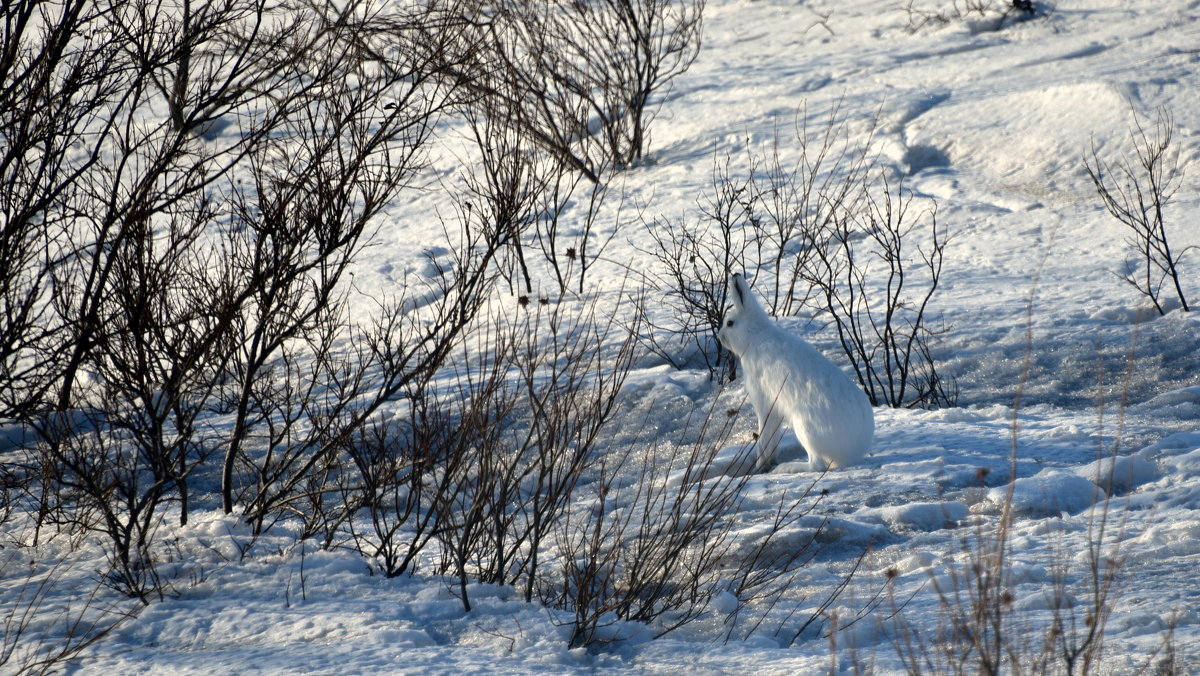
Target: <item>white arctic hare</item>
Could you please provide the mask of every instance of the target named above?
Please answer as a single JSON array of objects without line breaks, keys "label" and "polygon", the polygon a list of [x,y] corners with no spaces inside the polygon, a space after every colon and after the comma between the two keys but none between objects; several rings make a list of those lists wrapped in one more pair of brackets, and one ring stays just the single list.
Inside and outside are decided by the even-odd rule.
[{"label": "white arctic hare", "polygon": [[860,462],[872,443],[874,428],[873,412],[867,396],[843,371],[804,340],[785,331],[765,311],[754,297],[746,280],[738,273],[730,279],[728,295],[734,304],[718,333],[718,339],[740,359],[743,369],[747,393],[759,420],[755,471],[761,471],[773,463],[780,441],[783,421],[787,421],[808,453],[810,469],[819,471],[832,467],[846,467]]}]

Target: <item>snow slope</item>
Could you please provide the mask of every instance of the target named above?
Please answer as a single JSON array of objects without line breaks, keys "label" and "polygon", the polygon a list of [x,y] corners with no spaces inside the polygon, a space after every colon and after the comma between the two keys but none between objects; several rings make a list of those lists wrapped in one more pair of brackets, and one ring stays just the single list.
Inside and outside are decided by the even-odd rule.
[{"label": "snow slope", "polygon": [[[1160,106],[1172,114],[1186,176],[1170,214],[1176,248],[1200,244],[1200,3],[1189,1],[1061,0],[1033,20],[1004,26],[969,20],[911,30],[902,0],[797,3],[783,0],[710,0],[705,10],[705,45],[692,69],[679,79],[654,124],[648,161],[621,176],[624,199],[652,217],[695,218],[697,197],[709,188],[715,156],[744,171],[747,148],[761,150],[790,130],[802,106],[817,120],[839,105],[853,134],[873,133],[883,161],[922,200],[933,200],[952,238],[935,310],[946,328],[935,354],[960,385],[959,407],[934,411],[878,409],[875,450],[861,466],[832,472],[819,480],[827,493],[818,512],[832,519],[826,546],[804,573],[790,602],[806,617],[866,546],[872,547],[847,592],[806,632],[794,637],[798,621],[775,614],[747,639],[724,641],[719,609],[659,640],[639,626],[616,626],[617,641],[596,652],[571,648],[554,611],[525,603],[513,588],[476,588],[474,610],[466,613],[444,580],[419,576],[385,580],[351,551],[317,551],[281,523],[240,556],[250,539],[245,527],[211,510],[176,532],[181,571],[175,595],[153,604],[87,651],[68,673],[246,674],[507,673],[814,673],[863,665],[885,674],[905,669],[895,647],[902,619],[931,622],[943,610],[936,591],[962,574],[978,519],[996,519],[1002,512],[1012,474],[1011,593],[1018,623],[1046,622],[1064,560],[1078,577],[1101,515],[1109,515],[1103,556],[1122,560],[1106,634],[1103,673],[1131,673],[1154,660],[1172,621],[1181,674],[1200,667],[1200,312],[1151,316],[1136,293],[1115,276],[1125,255],[1123,230],[1104,211],[1082,166],[1085,154],[1126,152],[1135,112],[1147,121]],[[632,373],[623,398],[625,426],[646,424],[668,442],[683,444],[689,414],[712,406],[741,408],[733,441],[748,441],[754,421],[738,384],[719,390],[702,371],[677,371],[647,359]],[[420,253],[441,235],[436,215],[444,197],[428,190],[410,194],[355,270],[357,286],[386,289],[420,266]],[[775,495],[813,481],[785,463],[747,483],[744,523],[769,518]],[[103,559],[85,546],[50,594],[63,602],[92,588]],[[636,270],[654,265],[645,230],[624,225],[604,254]],[[598,265],[590,280],[600,301],[620,293],[626,266]],[[831,331],[794,319],[788,325],[844,366]],[[852,623],[889,584],[904,608]],[[1117,447],[1116,485],[1097,485],[1097,459]],[[454,175],[456,160],[434,155],[429,178]],[[0,586],[0,605],[13,603],[22,580],[14,575]],[[1193,290],[1200,297],[1200,256],[1186,260]],[[53,542],[41,552],[48,560],[66,549]]]}]

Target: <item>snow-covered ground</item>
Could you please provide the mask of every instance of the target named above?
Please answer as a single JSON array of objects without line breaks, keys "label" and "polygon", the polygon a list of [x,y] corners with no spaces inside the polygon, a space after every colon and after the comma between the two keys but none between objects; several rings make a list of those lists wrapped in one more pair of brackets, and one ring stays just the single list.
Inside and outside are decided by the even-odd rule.
[{"label": "snow-covered ground", "polygon": [[[839,105],[852,137],[874,127],[874,149],[922,205],[936,199],[938,221],[952,237],[933,311],[945,328],[934,347],[942,371],[958,379],[958,406],[932,411],[877,408],[874,450],[861,466],[831,471],[816,486],[828,491],[813,513],[830,519],[820,549],[767,620],[746,638],[726,639],[720,602],[695,622],[656,640],[637,625],[612,628],[616,641],[595,650],[569,648],[559,612],[526,602],[513,587],[473,587],[474,608],[466,613],[447,580],[419,575],[387,580],[351,550],[320,550],[281,522],[252,544],[246,526],[212,508],[163,533],[178,550],[174,593],[146,608],[83,653],[68,671],[75,674],[414,673],[583,673],[596,671],[795,674],[863,668],[881,673],[904,671],[904,628],[921,627],[927,641],[950,613],[943,603],[978,547],[977,536],[993,534],[1011,484],[1015,519],[1008,537],[1009,631],[1043,641],[1057,579],[1063,578],[1082,628],[1089,598],[1088,545],[1100,540],[1101,567],[1117,562],[1100,673],[1135,673],[1172,641],[1180,674],[1200,670],[1200,313],[1174,310],[1159,318],[1118,275],[1126,255],[1125,230],[1106,213],[1083,166],[1093,149],[1107,159],[1130,150],[1129,126],[1163,109],[1171,113],[1185,177],[1167,216],[1176,250],[1200,241],[1200,2],[1189,1],[1067,0],[1043,5],[1039,18],[1001,26],[969,19],[912,29],[904,0],[804,3],[781,0],[708,0],[703,48],[691,69],[678,79],[654,124],[648,161],[621,174],[617,191],[646,218],[697,219],[697,198],[711,188],[712,166],[728,156],[732,174],[745,169],[747,150],[763,154],[778,134],[785,156],[799,110],[819,120]],[[732,441],[749,441],[753,423],[739,381],[720,389],[703,369],[677,370],[646,356],[629,375],[612,442],[682,444],[695,411],[741,407]],[[357,287],[387,289],[421,264],[422,250],[439,238],[445,195],[427,191],[409,193],[355,270]],[[628,271],[654,267],[646,228],[625,222],[588,278],[598,308],[615,307]],[[804,489],[816,478],[787,462],[746,482],[743,525],[769,520],[781,492]],[[103,555],[83,542],[47,593],[46,610],[95,589]],[[786,324],[845,367],[831,329],[795,317]],[[869,546],[868,552],[844,593],[803,634],[794,634]],[[0,588],[0,608],[15,608],[25,568],[8,564]],[[1096,461],[1116,450],[1119,459],[1108,501],[1098,490]],[[1200,254],[1185,259],[1185,280],[1200,304]],[[454,175],[455,155],[433,155],[429,177]],[[54,540],[38,553],[48,561],[76,546]]]}]

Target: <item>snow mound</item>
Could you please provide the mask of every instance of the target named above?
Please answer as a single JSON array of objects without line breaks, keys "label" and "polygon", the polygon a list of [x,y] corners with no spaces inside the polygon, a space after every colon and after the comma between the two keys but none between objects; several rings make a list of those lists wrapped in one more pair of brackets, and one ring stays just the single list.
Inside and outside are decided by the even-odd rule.
[{"label": "snow mound", "polygon": [[[1072,514],[1080,512],[1105,497],[1104,492],[1090,480],[1072,471],[1057,469],[1046,469],[1034,476],[1016,479],[1013,484],[1012,507],[1016,514],[1032,517],[1057,516],[1065,512]],[[987,499],[998,506],[1004,504],[1009,486],[999,486],[988,491]]]},{"label": "snow mound", "polygon": [[[793,523],[778,529],[771,523],[755,523],[732,532],[730,536],[736,543],[730,553],[731,561],[740,560],[760,552],[768,558],[783,556],[790,552],[804,551],[815,543],[856,549],[872,546],[889,539],[891,534],[883,525],[860,522],[856,520],[807,514]],[[768,537],[772,539],[764,548],[763,540]]]},{"label": "snow mound", "polygon": [[920,551],[912,554],[895,563],[893,567],[898,573],[902,575],[929,569],[938,561],[938,555],[934,553],[926,551]]},{"label": "snow mound", "polygon": [[1187,404],[1200,405],[1200,385],[1198,385],[1175,390],[1159,395],[1147,402],[1147,406],[1154,406],[1158,407],[1167,406],[1174,406],[1182,404]]},{"label": "snow mound", "polygon": [[1157,442],[1142,449],[1141,453],[1148,456],[1153,455],[1168,456],[1185,455],[1196,449],[1200,448],[1200,432],[1181,432],[1168,435]]},{"label": "snow mound", "polygon": [[935,106],[909,125],[909,146],[939,147],[952,164],[970,168],[1005,184],[1044,183],[1047,176],[1071,175],[1078,169],[1078,158],[1089,149],[1092,138],[1121,138],[1127,134],[1129,107],[1124,94],[1111,84],[1100,82],[1082,82],[1075,84],[1055,85],[996,95],[972,92],[954,95],[947,102]]},{"label": "snow mound", "polygon": [[1134,564],[1151,563],[1178,558],[1191,558],[1200,554],[1200,524],[1195,521],[1173,521],[1151,526],[1144,532],[1130,540],[1129,557]]},{"label": "snow mound", "polygon": [[1168,466],[1171,467],[1180,478],[1200,476],[1200,447],[1189,452],[1168,459],[1163,462]]},{"label": "snow mound", "polygon": [[1101,459],[1074,469],[1075,473],[1116,494],[1126,493],[1141,485],[1158,479],[1161,475],[1157,465],[1140,454]]},{"label": "snow mound", "polygon": [[960,502],[953,501],[949,502],[918,502],[877,508],[861,509],[857,515],[865,520],[880,521],[892,528],[913,531],[932,531],[953,527],[968,517],[969,511],[966,505]]}]

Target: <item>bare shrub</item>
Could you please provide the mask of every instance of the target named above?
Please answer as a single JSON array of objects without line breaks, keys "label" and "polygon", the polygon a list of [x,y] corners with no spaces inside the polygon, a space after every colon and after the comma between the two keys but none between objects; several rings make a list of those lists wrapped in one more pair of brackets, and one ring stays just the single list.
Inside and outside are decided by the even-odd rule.
[{"label": "bare shrub", "polygon": [[1180,653],[1175,634],[1177,628],[1182,618],[1182,611],[1175,611],[1166,618],[1166,628],[1163,633],[1160,644],[1139,670],[1138,674],[1151,674],[1167,676],[1183,673],[1190,665]]},{"label": "bare shrub", "polygon": [[4,457],[6,461],[0,464],[0,526],[7,525],[17,508],[17,501],[21,495],[28,492],[31,482],[31,478],[25,468],[18,462],[8,462],[8,458],[14,454],[7,448],[0,457]]},{"label": "bare shrub", "polygon": [[[767,296],[769,310],[776,315],[795,314],[807,308],[828,319],[836,330],[841,347],[873,405],[934,407],[952,404],[957,397],[953,381],[938,372],[932,353],[929,305],[939,284],[947,238],[936,219],[936,207],[917,217],[909,212],[912,196],[899,185],[894,188],[867,152],[870,142],[854,143],[838,109],[834,108],[820,133],[810,133],[807,114],[801,115],[796,128],[798,157],[793,165],[783,161],[778,139],[764,158],[750,152],[748,179],[732,177],[727,162],[713,170],[713,191],[700,206],[704,219],[698,224],[650,223],[656,247],[652,252],[664,270],[655,281],[672,311],[672,324],[654,328],[685,337],[714,375],[731,363],[715,338],[725,311],[724,285],[729,275],[744,268],[754,274]],[[678,345],[650,335],[649,348],[679,368]],[[911,253],[911,241],[923,215],[929,218],[929,243]]]},{"label": "bare shrub", "polygon": [[[805,283],[804,276],[821,232],[829,226],[835,205],[845,204],[856,183],[856,177],[865,168],[866,158],[848,142],[844,122],[838,119],[839,111],[835,107],[821,133],[814,138],[810,133],[806,110],[801,113],[794,133],[800,153],[794,166],[788,166],[782,158],[777,130],[769,150],[760,157],[751,150],[749,154],[749,198],[746,203],[747,217],[754,234],[754,247],[757,255],[755,269],[770,275],[770,285],[761,285],[770,312],[778,316],[790,316],[797,312],[809,301],[812,292]],[[843,176],[832,170],[846,171]]]},{"label": "bare shrub", "polygon": [[1179,155],[1172,146],[1173,121],[1165,111],[1159,109],[1153,131],[1148,132],[1138,117],[1129,133],[1134,145],[1134,156],[1121,157],[1114,166],[1101,158],[1093,145],[1090,161],[1085,157],[1085,168],[1109,214],[1127,227],[1129,232],[1126,242],[1134,257],[1126,262],[1121,278],[1150,300],[1160,315],[1165,313],[1162,296],[1164,286],[1169,286],[1184,311],[1190,311],[1181,280],[1180,262],[1193,247],[1175,250],[1171,247],[1164,212],[1183,179],[1183,169]]},{"label": "bare shrub", "polygon": [[556,51],[555,23],[562,13],[555,4],[509,3],[494,7],[478,5],[461,21],[464,27],[461,38],[445,55],[443,71],[455,85],[461,85],[468,93],[463,106],[475,114],[495,114],[520,129],[523,135],[562,164],[598,183],[608,163],[603,157],[590,157],[581,145],[586,137],[589,113],[587,100],[555,74],[556,62],[565,57]]},{"label": "bare shrub", "polygon": [[[1063,534],[1048,563],[1050,586],[1042,589],[1048,613],[1040,619],[1019,608],[1015,594],[1019,579],[1013,543],[1016,512],[1014,501],[1020,430],[1020,405],[1032,357],[1032,293],[1028,307],[1026,367],[1016,393],[1011,426],[1010,477],[997,515],[990,519],[980,515],[958,541],[958,560],[940,580],[931,573],[931,585],[941,608],[932,631],[927,620],[914,622],[895,604],[894,579],[889,580],[892,611],[886,620],[897,655],[909,673],[1092,673],[1103,667],[1105,626],[1121,590],[1122,573],[1129,549],[1125,534],[1129,504],[1121,505],[1113,487],[1120,485],[1116,459],[1122,450],[1126,400],[1118,401],[1114,439],[1106,445],[1103,433],[1097,433],[1093,504],[1087,511],[1082,549]],[[1127,392],[1135,364],[1131,350],[1123,378],[1123,392]],[[1107,404],[1101,398],[1098,415],[1101,432],[1106,424]],[[1164,646],[1170,646],[1171,626],[1164,633]],[[1104,392],[1102,381],[1096,390]]]},{"label": "bare shrub", "polygon": [[12,577],[19,577],[21,582],[10,589],[0,607],[0,669],[12,674],[45,674],[58,673],[73,662],[80,654],[116,629],[125,621],[137,615],[141,606],[130,607],[102,599],[104,586],[96,583],[87,594],[72,594],[65,600],[60,597],[65,574],[74,563],[66,559],[59,560],[42,569],[27,559],[22,551],[7,552],[0,561],[0,574],[7,580],[15,569],[28,566],[27,570]]},{"label": "bare shrub", "polygon": [[632,363],[634,330],[618,327],[613,316],[598,321],[595,306],[570,314],[559,304],[538,305],[528,308],[517,322],[494,319],[484,357],[464,358],[454,399],[465,403],[455,429],[453,470],[455,489],[440,495],[438,537],[444,551],[442,569],[457,578],[464,606],[469,608],[466,585],[468,579],[501,584],[522,584],[525,598],[532,601],[546,540],[572,499],[578,482],[594,456],[600,433],[615,411],[618,394]]},{"label": "bare shrub", "polygon": [[459,80],[508,119],[519,124],[542,149],[558,157],[561,162],[598,183],[606,167],[624,168],[640,161],[648,144],[648,128],[662,100],[655,100],[694,60],[700,46],[703,0],[598,0],[594,2],[512,3],[479,7],[471,18],[459,61],[449,68]]},{"label": "bare shrub", "polygon": [[[720,444],[728,435],[731,417],[714,418],[711,410],[701,423],[701,437],[690,447],[652,447],[640,453],[606,457],[595,480],[588,483],[588,498],[568,511],[556,532],[556,573],[542,585],[542,600],[570,612],[571,646],[591,646],[619,640],[624,634],[613,626],[626,621],[645,623],[658,638],[696,620],[712,607],[717,596],[728,595],[735,601],[724,613],[724,638],[746,635],[756,630],[793,584],[797,574],[819,550],[818,538],[826,522],[812,513],[821,500],[812,493],[817,480],[795,494],[782,493],[771,520],[748,527],[739,516],[749,475],[704,478]],[[806,537],[796,538],[795,529],[811,528]],[[830,593],[834,599],[844,585]],[[752,452],[749,444],[741,452]]]},{"label": "bare shrub", "polygon": [[598,232],[602,210],[610,193],[610,187],[607,181],[581,186],[581,175],[558,171],[544,194],[540,216],[535,233],[537,243],[545,259],[552,268],[560,295],[568,292],[573,284],[576,293],[584,295],[589,271],[601,260],[608,245],[617,235],[625,223],[619,206],[612,221],[605,224],[612,228],[606,237],[601,237]]},{"label": "bare shrub", "polygon": [[670,313],[670,324],[659,326],[646,319],[651,332],[647,338],[648,347],[677,368],[684,368],[690,352],[699,354],[710,374],[726,373],[732,378],[732,357],[716,338],[726,306],[726,284],[732,273],[745,267],[748,254],[752,249],[754,232],[746,210],[748,185],[731,177],[727,163],[714,165],[712,183],[713,191],[700,206],[703,217],[699,223],[682,225],[658,219],[646,224],[656,244],[652,253],[660,265],[656,270],[655,285],[664,290],[664,302]]},{"label": "bare shrub", "polygon": [[528,540],[529,558],[525,578],[525,600],[532,601],[542,547],[570,502],[585,470],[594,463],[601,432],[614,416],[620,394],[635,357],[637,326],[618,323],[617,315],[625,310],[620,306],[604,320],[597,318],[595,306],[570,320],[553,311],[532,315],[515,362],[532,422],[524,444],[536,450],[525,502],[521,507]]},{"label": "bare shrub", "polygon": [[605,156],[619,169],[641,161],[649,142],[649,126],[658,109],[653,96],[661,95],[674,79],[688,69],[699,51],[702,31],[703,0],[601,0],[595,3],[566,3],[571,12],[570,31],[560,45],[565,57],[563,65],[584,63],[583,67],[559,71],[588,102],[589,112],[599,124],[598,140]]},{"label": "bare shrub", "polygon": [[[11,417],[37,434],[23,449],[38,478],[38,523],[100,530],[109,540],[114,585],[145,600],[162,590],[154,568],[154,533],[169,503],[186,523],[191,501],[190,478],[219,448],[224,451],[222,501],[229,512],[237,495],[258,530],[289,509],[320,510],[323,478],[340,459],[334,451],[389,397],[430,372],[444,357],[490,284],[488,247],[465,248],[454,273],[432,283],[440,297],[411,319],[386,303],[352,361],[334,346],[355,335],[345,324],[343,276],[384,206],[408,183],[447,92],[435,83],[430,7],[379,9],[357,2],[338,6],[286,1],[275,2],[126,3],[109,9],[83,1],[63,4],[29,3],[4,40],[0,115],[14,130],[3,150],[5,277],[0,292],[5,324],[0,356],[1,417]],[[234,484],[238,462],[255,478],[252,491]],[[234,414],[232,435],[216,428],[224,414]],[[416,334],[384,335],[401,324]]]},{"label": "bare shrub", "polygon": [[885,175],[876,186],[866,183],[855,197],[856,207],[839,209],[820,234],[822,240],[813,250],[812,263],[806,273],[816,290],[818,308],[832,320],[841,346],[853,367],[857,380],[875,406],[934,408],[955,403],[954,383],[941,376],[930,351],[929,305],[939,285],[947,237],[937,223],[935,207],[927,212],[929,243],[911,256],[905,246],[920,221],[910,217],[911,196],[899,185],[893,190]]},{"label": "bare shrub", "polygon": [[[445,450],[449,461],[444,468],[451,486],[450,490],[436,494],[438,501],[429,507],[437,513],[436,536],[440,544],[441,562],[437,570],[455,579],[464,609],[471,609],[467,585],[475,576],[503,583],[511,572],[508,565],[519,550],[519,545],[507,536],[514,528],[515,516],[507,501],[520,498],[522,464],[519,450],[509,444],[505,434],[518,397],[506,380],[509,363],[493,354],[476,362],[468,356],[452,396],[436,405],[451,407]],[[512,348],[510,344],[498,347],[497,352]]]},{"label": "bare shrub", "polygon": [[[379,312],[365,325],[346,324],[338,313],[323,321],[323,333],[313,333],[283,374],[275,374],[282,389],[265,400],[259,425],[265,446],[246,462],[253,479],[242,512],[257,529],[304,504],[316,508],[312,493],[337,490],[333,481],[346,461],[345,450],[365,425],[373,424],[379,412],[402,393],[422,390],[464,336],[492,287],[492,261],[498,240],[489,233],[473,232],[464,227],[453,253],[441,275],[429,281],[423,293],[415,280],[404,297],[380,300]],[[330,478],[332,482],[308,488],[314,471]],[[305,519],[324,518],[320,513],[308,513]]]},{"label": "bare shrub", "polygon": [[1027,20],[1036,16],[1042,10],[1039,3],[1029,0],[953,0],[949,4],[941,3],[937,6],[933,6],[929,3],[918,4],[916,0],[909,0],[905,8],[908,18],[909,29],[915,31],[930,25],[939,26],[958,21],[976,21],[985,22],[995,30],[1009,23]]},{"label": "bare shrub", "polygon": [[348,451],[357,471],[343,491],[342,499],[351,515],[364,512],[368,515],[370,531],[360,531],[354,518],[347,518],[346,524],[353,547],[388,577],[394,577],[416,570],[419,556],[434,538],[441,524],[439,506],[451,502],[462,472],[460,465],[468,459],[466,449],[477,439],[468,433],[456,434],[461,419],[453,418],[448,407],[436,400],[431,392],[413,389],[404,397],[407,406],[400,420],[384,418],[362,428],[348,444]]},{"label": "bare shrub", "polygon": [[[430,57],[407,43],[425,34],[431,14],[376,16],[372,11],[352,6],[327,19],[339,22],[351,40],[344,45],[314,46],[315,72],[329,74],[329,79],[312,84],[311,100],[294,116],[280,123],[284,143],[262,145],[249,157],[250,180],[234,189],[231,235],[236,273],[257,282],[240,317],[232,370],[238,378],[230,396],[236,415],[233,434],[224,455],[222,495],[225,511],[233,510],[233,468],[254,430],[268,428],[267,453],[258,457],[299,482],[307,469],[323,463],[316,437],[331,434],[328,428],[303,440],[290,439],[301,416],[333,425],[364,384],[342,370],[356,367],[333,354],[331,346],[345,338],[341,282],[348,266],[372,234],[371,225],[384,207],[410,179],[435,116],[449,95],[433,85]],[[259,466],[257,518],[288,492],[268,487],[280,479],[269,467]],[[346,402],[317,404],[312,388],[321,380],[347,397]],[[475,291],[463,289],[464,311]],[[398,391],[404,385],[391,382],[382,389]],[[448,320],[445,312],[440,326],[462,323]],[[455,330],[449,329],[445,340],[452,341]],[[398,313],[384,304],[382,313]],[[397,355],[371,355],[386,360]],[[403,51],[388,50],[397,42]],[[413,373],[431,366],[423,362]],[[399,376],[389,372],[383,380]]]},{"label": "bare shrub", "polygon": [[[488,223],[500,242],[503,255],[497,262],[510,289],[519,284],[527,295],[533,293],[533,282],[525,252],[525,240],[540,219],[543,197],[550,190],[552,180],[561,178],[565,172],[547,164],[547,158],[525,143],[520,130],[502,117],[490,113],[479,116],[469,114],[468,123],[474,143],[480,152],[480,162],[468,171],[465,208],[470,211],[479,210],[478,218]],[[558,204],[548,207],[557,212]]]},{"label": "bare shrub", "polygon": [[1037,620],[1018,607],[1014,590],[1019,582],[1011,543],[1012,511],[1010,493],[1000,515],[991,526],[979,520],[959,542],[959,563],[953,564],[944,578],[932,580],[932,592],[936,594],[941,611],[932,630],[925,621],[912,622],[894,601],[894,588],[889,592],[894,602],[887,620],[894,650],[909,673],[1092,673],[1102,665],[1106,621],[1119,594],[1125,550],[1120,541],[1124,534],[1119,511],[1102,497],[1089,514],[1083,566],[1072,565],[1075,553],[1061,543],[1049,567],[1051,583],[1044,591],[1049,617]]},{"label": "bare shrub", "polygon": [[[656,246],[651,252],[665,272],[656,274],[655,285],[665,291],[666,303],[672,312],[672,323],[656,328],[666,335],[679,336],[699,354],[712,374],[723,370],[733,377],[732,358],[716,339],[726,308],[725,287],[733,272],[753,271],[766,296],[769,312],[781,316],[795,314],[810,302],[813,293],[808,273],[814,249],[840,208],[851,201],[851,192],[858,190],[862,173],[870,167],[866,153],[850,140],[840,106],[833,109],[818,132],[812,131],[806,108],[798,115],[793,132],[799,153],[794,165],[785,161],[778,129],[770,147],[761,153],[748,147],[746,177],[733,175],[730,156],[714,161],[709,192],[699,200],[700,221],[681,225],[662,218],[647,224]],[[673,340],[650,336],[649,347],[678,368],[682,366]]]},{"label": "bare shrub", "polygon": [[512,291],[528,295],[534,293],[534,280],[526,254],[526,248],[535,244],[550,267],[560,293],[567,290],[570,263],[580,259],[580,285],[589,260],[583,258],[595,215],[606,191],[600,184],[595,183],[584,219],[584,229],[576,246],[562,251],[560,224],[583,177],[550,154],[540,150],[518,125],[493,108],[490,101],[484,100],[479,105],[486,111],[483,115],[467,112],[471,138],[480,155],[479,162],[468,169],[465,178],[465,193],[460,199],[463,203],[464,220],[476,220],[484,224],[500,241],[502,255],[497,258],[497,266]]},{"label": "bare shrub", "polygon": [[[105,582],[118,591],[148,603],[163,593],[164,584],[158,573],[153,545],[156,533],[164,519],[163,508],[170,497],[171,468],[164,463],[171,459],[146,456],[147,448],[137,447],[133,438],[141,429],[108,429],[110,419],[99,409],[73,419],[71,427],[58,426],[56,432],[64,436],[43,447],[57,471],[55,492],[61,501],[52,512],[44,512],[41,517],[54,516],[54,525],[93,530],[105,537],[109,571],[104,577]],[[132,420],[139,411],[133,409],[116,413],[117,423]]]},{"label": "bare shrub", "polygon": [[109,98],[128,85],[120,44],[109,40],[79,41],[79,36],[89,30],[102,34],[109,22],[101,9],[83,1],[56,5],[34,2],[12,7],[8,27],[0,37],[0,124],[5,130],[4,143],[0,145],[0,201],[4,221],[0,231],[0,361],[0,420],[42,413],[60,367],[66,329],[54,316],[48,303],[53,285],[52,272],[76,246],[70,239],[74,219],[68,206],[77,189],[75,182],[101,160],[97,152],[71,153],[72,146],[94,151],[99,147],[92,139],[111,128]]}]

